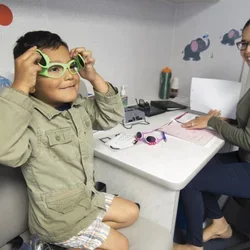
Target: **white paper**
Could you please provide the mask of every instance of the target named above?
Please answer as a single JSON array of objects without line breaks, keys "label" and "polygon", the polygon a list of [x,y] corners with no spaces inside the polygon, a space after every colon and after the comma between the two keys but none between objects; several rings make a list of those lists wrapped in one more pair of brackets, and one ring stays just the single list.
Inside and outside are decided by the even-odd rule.
[{"label": "white paper", "polygon": [[177,122],[184,123],[189,122],[191,120],[195,119],[197,116],[197,114],[187,113],[180,118],[176,120]]},{"label": "white paper", "polygon": [[191,110],[207,113],[212,109],[216,109],[221,111],[221,116],[228,118],[235,119],[236,115],[236,106],[239,100],[241,91],[241,83],[232,81],[212,79],[198,78],[192,78],[191,90],[190,101],[190,106]]},{"label": "white paper", "polygon": [[[135,136],[134,134],[124,133],[120,133],[120,134],[107,137],[101,138],[100,139],[101,141],[105,143],[105,145],[109,146],[114,149],[124,149],[129,147],[134,146],[136,141]],[[105,141],[107,142],[104,142]]]},{"label": "white paper", "polygon": [[213,131],[208,130],[204,129],[200,129],[188,130],[185,128],[183,128],[181,124],[177,122],[173,121],[170,125],[167,124],[160,128],[158,129],[161,131],[165,132],[165,133],[176,137],[193,143],[204,146],[215,137]]}]

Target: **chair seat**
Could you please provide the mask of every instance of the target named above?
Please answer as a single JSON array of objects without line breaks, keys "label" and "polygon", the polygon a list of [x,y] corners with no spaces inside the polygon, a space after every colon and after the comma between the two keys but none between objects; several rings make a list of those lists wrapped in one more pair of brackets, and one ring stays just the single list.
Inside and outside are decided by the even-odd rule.
[{"label": "chair seat", "polygon": [[[20,235],[24,236],[25,243],[28,241],[29,232],[23,233],[28,230],[28,205],[27,188],[21,173],[20,169],[16,169],[5,167],[0,165],[0,250],[8,250],[12,247],[6,243],[13,239],[17,236]],[[135,224],[127,228],[119,230],[128,238],[130,245],[130,250],[151,250],[155,249],[160,250],[168,250],[172,249],[172,238],[169,232],[164,228],[144,218],[140,217]]]},{"label": "chair seat", "polygon": [[237,231],[246,236],[247,236],[248,240],[249,241],[224,249],[227,250],[243,250],[250,249],[250,200],[241,198],[229,197],[229,198],[223,209],[223,213],[225,217],[229,224],[233,226]]},{"label": "chair seat", "polygon": [[28,204],[27,187],[25,183],[24,179],[20,170],[2,166],[0,164],[0,248],[8,242],[24,232],[28,229]]},{"label": "chair seat", "polygon": [[137,221],[131,226],[130,227],[119,230],[119,231],[127,237],[129,241],[130,245],[130,250],[170,250],[172,249],[172,244],[173,240],[171,235],[170,234],[166,229],[159,225],[144,218],[140,217],[139,217]]},{"label": "chair seat", "polygon": [[223,209],[223,213],[227,221],[232,225],[240,232],[250,237],[250,200],[246,199],[230,197],[225,205]]},{"label": "chair seat", "polygon": [[[129,239],[130,246],[129,250],[151,250],[155,249],[160,250],[172,250],[172,237],[166,229],[160,226],[141,217],[140,216],[136,223],[130,227],[118,230],[123,234]],[[27,231],[21,235],[25,242],[29,242],[29,232]],[[11,244],[7,244],[0,249],[1,250],[11,250]]]}]

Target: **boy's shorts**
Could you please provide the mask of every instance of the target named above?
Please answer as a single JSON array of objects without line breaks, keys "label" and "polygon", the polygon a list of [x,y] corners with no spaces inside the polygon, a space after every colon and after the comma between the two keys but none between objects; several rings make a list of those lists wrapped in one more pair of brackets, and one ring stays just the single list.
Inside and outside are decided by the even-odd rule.
[{"label": "boy's shorts", "polygon": [[101,246],[108,236],[110,231],[110,226],[106,225],[102,221],[108,210],[109,209],[114,198],[114,195],[105,193],[105,201],[106,211],[102,211],[98,216],[94,222],[87,228],[82,230],[75,236],[66,241],[58,243],[53,243],[53,244],[66,248],[80,248],[84,250],[93,250]]}]

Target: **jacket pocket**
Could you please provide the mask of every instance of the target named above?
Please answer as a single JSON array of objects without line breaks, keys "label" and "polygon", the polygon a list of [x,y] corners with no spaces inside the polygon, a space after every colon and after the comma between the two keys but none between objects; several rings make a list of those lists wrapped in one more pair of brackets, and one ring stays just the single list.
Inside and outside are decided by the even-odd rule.
[{"label": "jacket pocket", "polygon": [[78,188],[78,187],[73,189],[63,190],[46,195],[45,200],[48,210],[51,210],[61,214],[67,214],[75,210],[76,207],[80,205],[85,201],[85,206],[86,210],[90,209],[91,200],[86,189]]},{"label": "jacket pocket", "polygon": [[76,159],[79,155],[79,151],[75,141],[74,140],[73,136],[74,136],[72,131],[71,128],[61,128],[59,129],[47,130],[45,133],[45,144],[48,151],[47,151],[50,156],[51,157],[56,161],[62,160],[71,161],[72,159]]},{"label": "jacket pocket", "polygon": [[65,144],[71,142],[72,140],[71,128],[61,128],[63,129],[49,130],[45,132],[48,138],[49,146],[53,147],[53,146],[61,144]]}]

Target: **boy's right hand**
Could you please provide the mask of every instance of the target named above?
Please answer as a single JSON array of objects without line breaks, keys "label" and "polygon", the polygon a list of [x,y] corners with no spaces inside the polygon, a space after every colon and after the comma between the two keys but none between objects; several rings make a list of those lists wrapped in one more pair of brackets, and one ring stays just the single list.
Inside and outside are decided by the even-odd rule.
[{"label": "boy's right hand", "polygon": [[20,90],[27,94],[35,92],[35,88],[37,76],[37,74],[41,69],[41,68],[37,63],[41,58],[40,54],[36,52],[37,47],[35,46],[31,48],[30,48],[15,60],[15,76],[14,81],[12,85],[13,88]]}]

